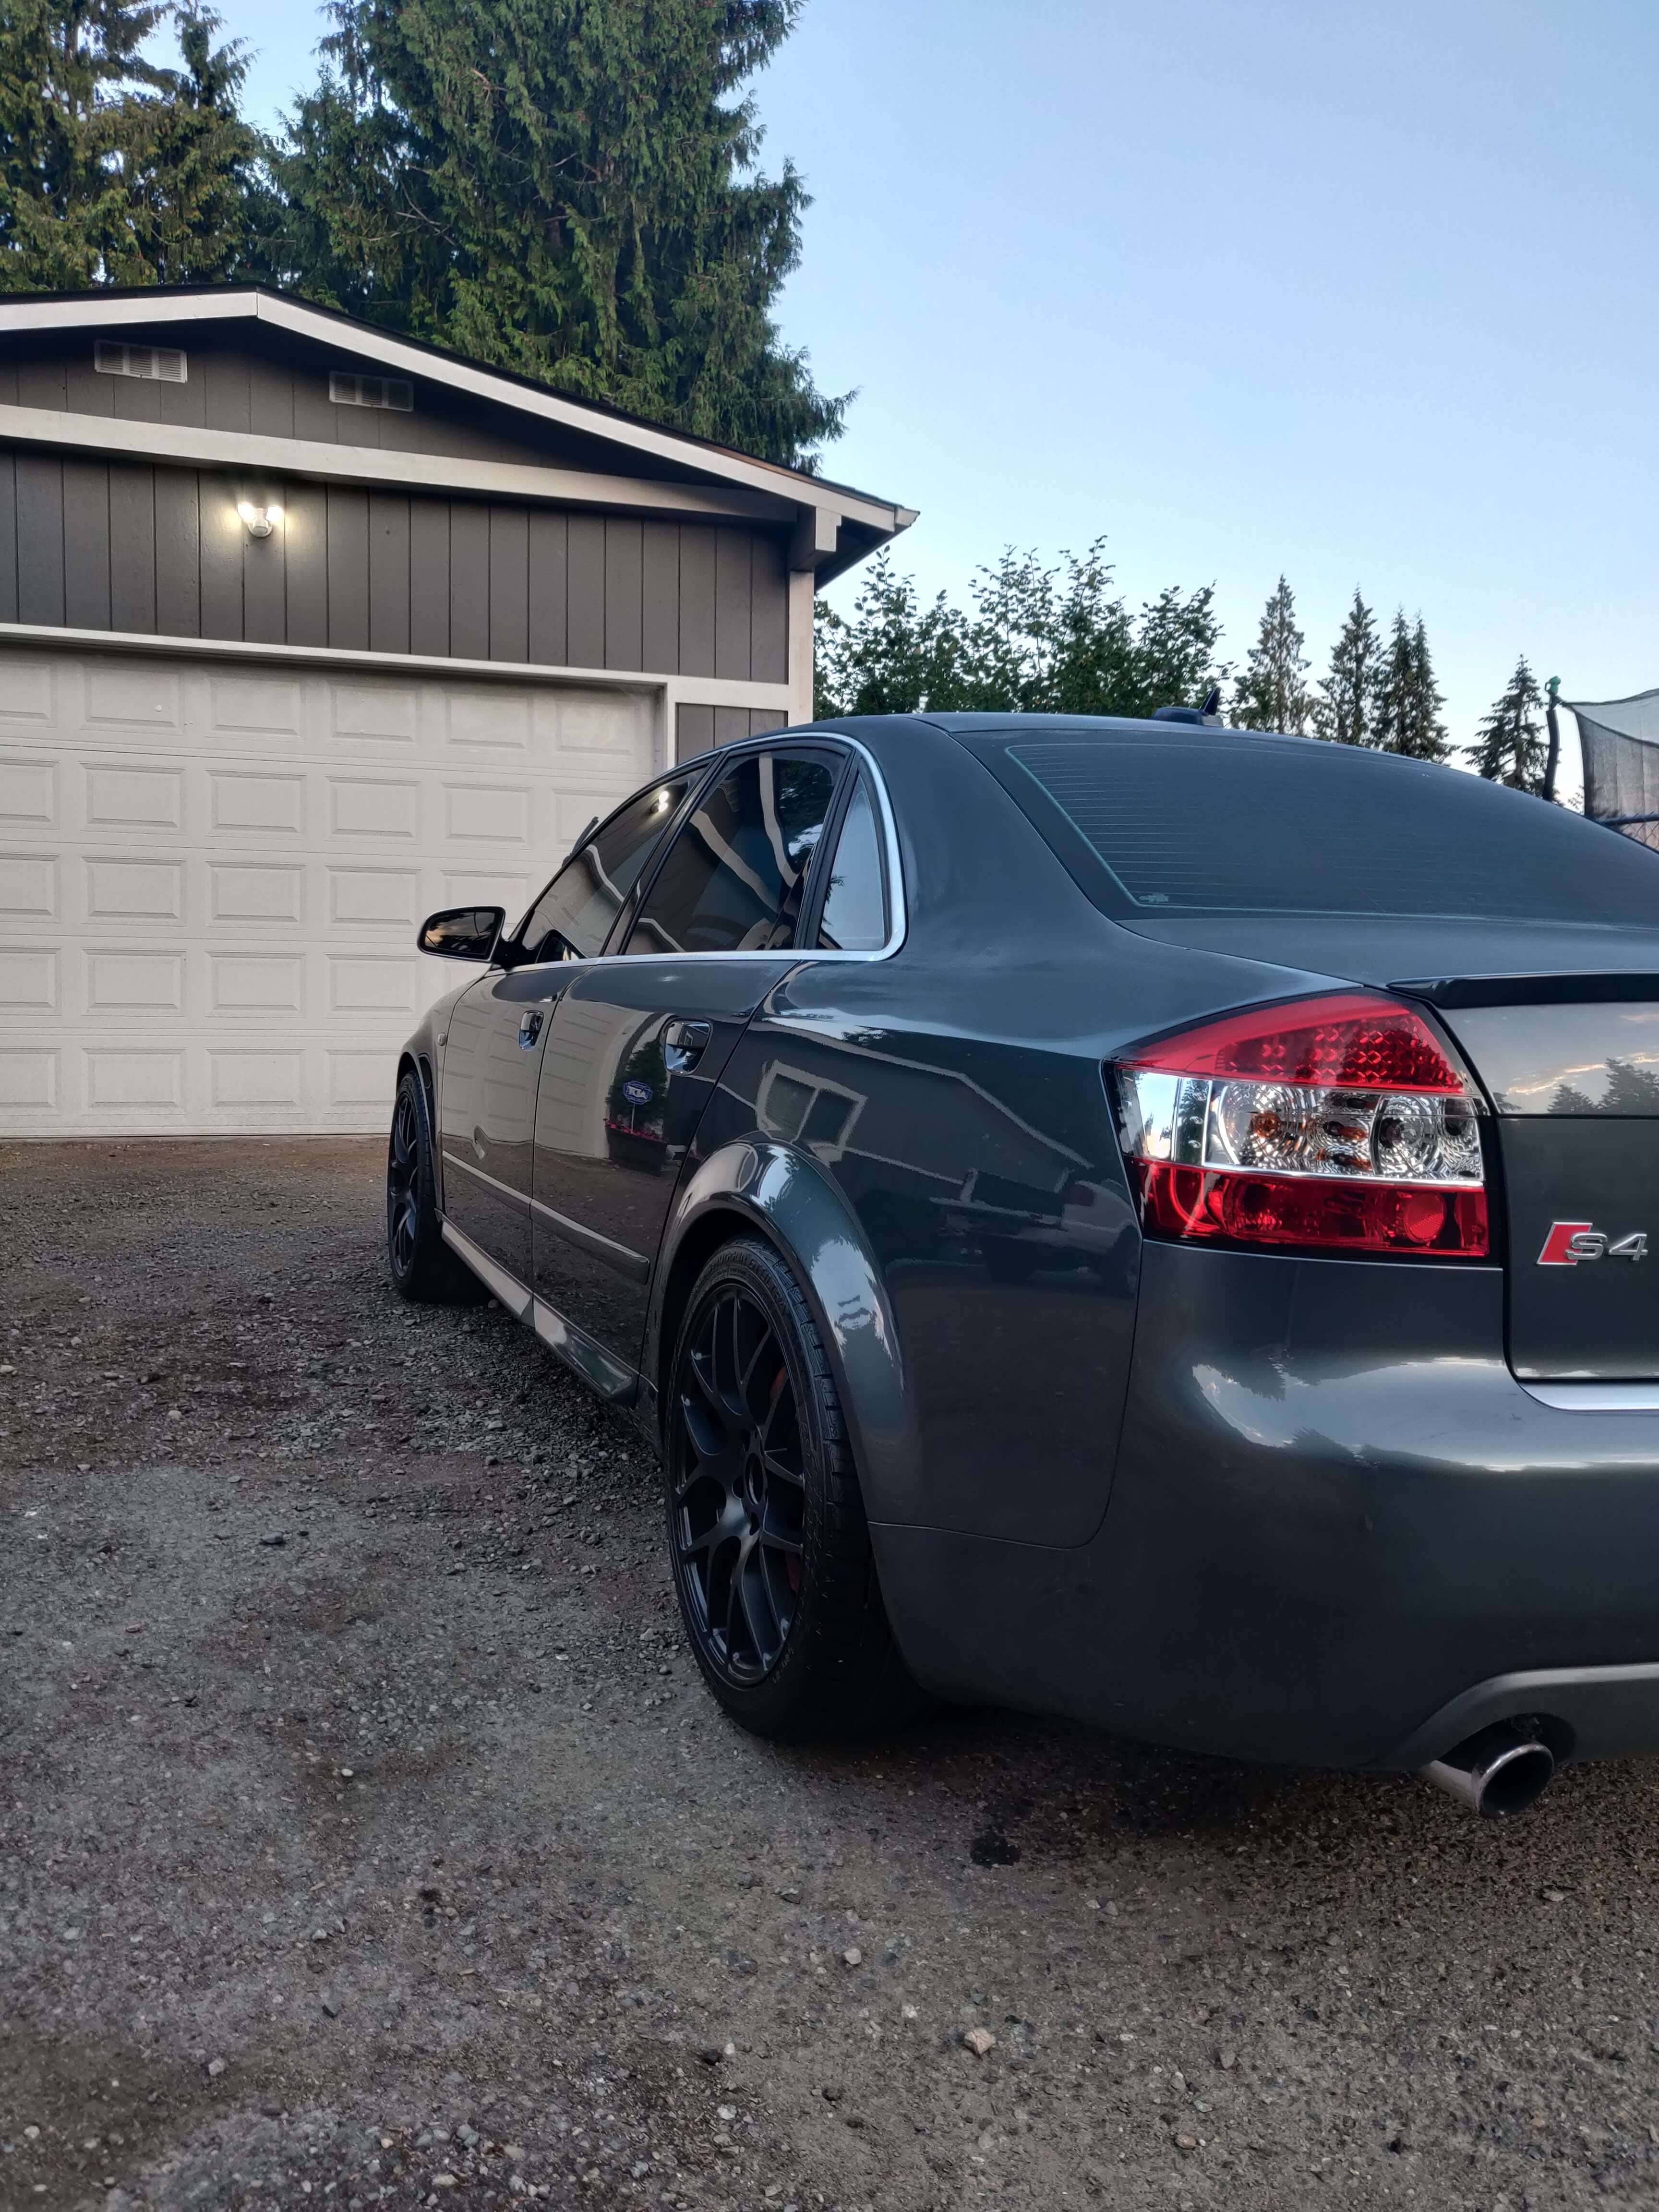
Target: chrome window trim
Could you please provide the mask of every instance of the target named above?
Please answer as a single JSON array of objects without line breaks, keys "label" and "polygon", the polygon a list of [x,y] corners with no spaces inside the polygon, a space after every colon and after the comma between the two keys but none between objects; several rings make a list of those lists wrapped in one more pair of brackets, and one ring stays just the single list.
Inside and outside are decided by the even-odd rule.
[{"label": "chrome window trim", "polygon": [[1521,1387],[1537,1401],[1553,1409],[1577,1412],[1659,1413],[1659,1382],[1577,1382],[1546,1383],[1523,1381]]},{"label": "chrome window trim", "polygon": [[[804,729],[766,733],[763,738],[737,742],[696,758],[718,763],[783,749],[786,740],[795,744],[814,740],[824,745],[843,748],[864,764],[875,792],[881,820],[887,881],[889,933],[885,944],[876,949],[842,951],[799,945],[736,951],[634,953],[605,951],[592,957],[592,965],[599,961],[653,959],[705,963],[762,959],[790,959],[795,963],[873,963],[892,958],[902,948],[908,933],[908,912],[895,815],[884,779],[873,757],[860,740],[839,732]],[[708,779],[706,773],[698,775],[684,804],[694,804]],[[684,811],[668,833],[676,836],[684,825]],[[696,766],[696,759],[677,764],[683,769]]]}]

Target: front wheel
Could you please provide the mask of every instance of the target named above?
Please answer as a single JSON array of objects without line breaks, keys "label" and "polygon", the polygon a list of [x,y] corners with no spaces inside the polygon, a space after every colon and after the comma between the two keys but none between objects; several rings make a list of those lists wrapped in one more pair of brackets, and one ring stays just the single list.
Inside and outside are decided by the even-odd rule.
[{"label": "front wheel", "polygon": [[422,1303],[480,1303],[488,1294],[441,1238],[429,1121],[424,1091],[417,1073],[406,1069],[398,1084],[389,1142],[386,1181],[387,1262],[394,1287],[404,1298]]},{"label": "front wheel", "polygon": [[878,1589],[866,1522],[831,1370],[812,1316],[793,1277],[769,1246],[748,1237],[726,1244],[708,1261],[692,1292],[675,1347],[666,1413],[665,1463],[669,1541],[681,1611],[704,1679],[726,1711],[754,1733],[791,1741],[854,1733],[904,1718],[921,1702],[894,1644]]}]

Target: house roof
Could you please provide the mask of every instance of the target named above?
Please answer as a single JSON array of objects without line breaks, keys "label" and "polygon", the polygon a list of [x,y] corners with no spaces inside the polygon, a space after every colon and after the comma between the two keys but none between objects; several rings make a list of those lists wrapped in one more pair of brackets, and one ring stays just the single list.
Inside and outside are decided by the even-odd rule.
[{"label": "house roof", "polygon": [[[677,480],[725,487],[753,501],[755,512],[796,519],[793,566],[812,569],[825,582],[914,523],[916,511],[806,471],[784,466],[641,418],[603,403],[575,398],[513,372],[478,363],[427,343],[386,332],[353,317],[261,285],[113,288],[70,293],[15,294],[0,298],[0,336],[134,330],[159,333],[210,323],[231,333],[239,323],[356,358],[380,370],[410,377],[614,448],[617,464],[636,479],[655,469]],[[127,427],[98,418],[98,433],[104,442]],[[19,430],[15,409],[0,408],[0,429]],[[252,445],[241,433],[220,433],[216,439]],[[489,474],[489,465],[474,465],[470,473]]]}]

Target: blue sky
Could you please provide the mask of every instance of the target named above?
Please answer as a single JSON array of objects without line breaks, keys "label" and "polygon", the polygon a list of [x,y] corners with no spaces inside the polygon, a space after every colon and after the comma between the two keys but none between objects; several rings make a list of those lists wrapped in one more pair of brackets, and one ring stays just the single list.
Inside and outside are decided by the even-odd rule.
[{"label": "blue sky", "polygon": [[[1656,337],[1659,336],[1659,138],[1650,122],[1659,67],[1659,10],[1646,0],[1392,0],[1387,9],[1282,0],[810,0],[793,39],[756,88],[771,163],[793,157],[816,197],[782,320],[827,388],[860,392],[829,472],[922,509],[902,555],[926,587],[963,591],[975,568],[1009,543],[1053,552],[1104,533],[1131,595],[1213,580],[1236,660],[1281,568],[1296,591],[1317,671],[1356,583],[1385,618],[1399,603],[1426,617],[1456,738],[1467,738],[1522,651],[1570,696],[1607,697],[1659,684]],[[317,18],[273,0],[222,0],[228,27],[258,48],[249,104],[268,121],[309,76]]]}]

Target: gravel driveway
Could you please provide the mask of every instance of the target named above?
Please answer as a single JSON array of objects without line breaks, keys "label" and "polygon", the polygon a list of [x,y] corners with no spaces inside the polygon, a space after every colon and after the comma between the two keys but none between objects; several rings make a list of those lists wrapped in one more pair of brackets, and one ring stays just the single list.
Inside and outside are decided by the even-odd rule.
[{"label": "gravel driveway", "polygon": [[1241,1769],[993,1713],[947,1713],[900,1741],[811,1753],[770,1749],[724,1723],[683,1654],[663,1557],[653,1464],[635,1437],[496,1310],[410,1310],[389,1292],[379,1251],[380,1146],[314,1143],[17,1146],[0,1151],[5,1328],[0,1357],[0,2206],[452,2206],[499,2203],[764,2208],[1373,2205],[1529,2207],[1659,2203],[1655,1769],[1573,1770],[1517,1825],[1480,1825],[1415,1781]]}]

